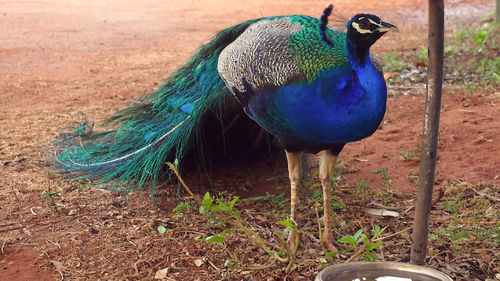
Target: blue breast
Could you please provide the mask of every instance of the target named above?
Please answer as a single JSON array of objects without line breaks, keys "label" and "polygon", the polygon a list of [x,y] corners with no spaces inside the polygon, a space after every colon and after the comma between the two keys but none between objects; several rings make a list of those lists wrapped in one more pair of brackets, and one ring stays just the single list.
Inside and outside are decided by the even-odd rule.
[{"label": "blue breast", "polygon": [[354,70],[349,65],[342,68],[334,68],[324,71],[311,83],[305,81],[292,83],[283,87],[262,89],[251,97],[248,104],[248,113],[263,127],[283,142],[305,147],[302,148],[325,146],[329,144],[353,142],[367,137],[374,133],[384,116],[387,92],[385,82],[370,62]]}]

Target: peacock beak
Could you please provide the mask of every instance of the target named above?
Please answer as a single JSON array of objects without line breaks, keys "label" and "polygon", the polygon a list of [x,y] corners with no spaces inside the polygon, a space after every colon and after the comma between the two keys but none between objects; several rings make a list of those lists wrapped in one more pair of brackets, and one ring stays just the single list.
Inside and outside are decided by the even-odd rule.
[{"label": "peacock beak", "polygon": [[382,21],[380,22],[380,26],[377,30],[377,31],[382,32],[387,32],[391,31],[395,32],[399,32],[399,28],[396,26],[392,24],[387,22]]}]

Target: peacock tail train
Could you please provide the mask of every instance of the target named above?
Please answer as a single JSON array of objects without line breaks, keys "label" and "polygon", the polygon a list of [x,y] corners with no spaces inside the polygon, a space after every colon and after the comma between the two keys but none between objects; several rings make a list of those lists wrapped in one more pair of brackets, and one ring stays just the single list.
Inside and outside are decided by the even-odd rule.
[{"label": "peacock tail train", "polygon": [[[214,39],[200,48],[192,58],[183,66],[168,77],[165,82],[154,91],[138,100],[128,107],[117,112],[102,124],[106,131],[97,132],[86,122],[73,127],[71,132],[61,134],[56,142],[57,146],[56,155],[59,170],[75,175],[79,178],[98,178],[97,183],[108,183],[111,189],[118,191],[126,191],[136,188],[140,189],[148,187],[151,192],[158,188],[161,177],[166,173],[164,162],[178,159],[181,166],[188,157],[195,163],[208,163],[207,159],[221,151],[209,151],[214,139],[224,143],[228,139],[222,135],[227,133],[228,127],[234,126],[235,121],[242,122],[240,133],[245,133],[257,128],[243,113],[241,108],[220,77],[217,68],[218,57],[222,50],[233,41],[250,25],[259,19],[247,21],[225,29],[215,35]],[[221,150],[231,149],[223,146]]]}]

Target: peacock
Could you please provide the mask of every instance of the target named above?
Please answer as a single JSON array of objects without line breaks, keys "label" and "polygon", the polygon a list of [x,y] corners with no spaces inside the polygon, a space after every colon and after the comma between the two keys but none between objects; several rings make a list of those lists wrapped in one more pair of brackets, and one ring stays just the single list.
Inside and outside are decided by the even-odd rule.
[{"label": "peacock", "polygon": [[[276,142],[285,151],[291,188],[291,220],[297,224],[298,218],[299,187],[302,175],[302,153],[320,153],[319,175],[323,191],[324,206],[322,243],[330,251],[335,251],[329,185],[337,158],[346,143],[360,140],[373,134],[383,119],[386,107],[387,91],[381,65],[368,49],[388,31],[398,31],[397,27],[371,14],[357,14],[347,22],[347,31],[343,32],[327,23],[334,6],[330,5],[324,11],[320,19],[303,15],[267,17],[246,21],[220,31],[212,40],[200,48],[187,63],[169,76],[157,89],[112,115],[101,125],[102,129],[95,131],[88,120],[70,127],[69,132],[62,133],[57,141],[56,157],[58,168],[79,178],[98,178],[97,182],[110,184],[122,191],[148,188],[152,191],[161,186],[162,179],[170,175],[164,162],[177,160],[180,167],[192,162],[205,167],[218,157],[234,158],[244,154],[264,154],[270,152],[265,143]],[[295,234],[291,233],[288,241],[295,241]],[[265,138],[269,141],[256,141]]]}]

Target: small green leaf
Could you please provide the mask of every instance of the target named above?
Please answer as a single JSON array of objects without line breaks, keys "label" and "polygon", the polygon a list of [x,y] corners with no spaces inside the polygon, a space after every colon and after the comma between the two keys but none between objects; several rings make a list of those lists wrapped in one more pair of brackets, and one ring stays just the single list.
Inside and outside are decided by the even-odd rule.
[{"label": "small green leaf", "polygon": [[226,202],[222,201],[220,201],[219,200],[218,205],[214,205],[217,206],[218,210],[222,211],[229,212],[231,211],[229,206]]},{"label": "small green leaf", "polygon": [[367,252],[364,257],[364,258],[366,261],[370,261],[372,262],[376,260],[376,256],[373,254],[369,252]]},{"label": "small green leaf", "polygon": [[239,198],[238,196],[235,196],[231,202],[230,203],[230,210],[233,210],[234,206],[236,202]]},{"label": "small green leaf", "polygon": [[179,160],[177,158],[173,161],[175,162],[173,163],[176,168],[177,168],[179,164]]},{"label": "small green leaf", "polygon": [[61,196],[59,191],[55,192],[45,192],[42,196],[44,197],[42,198],[53,197],[59,197]]},{"label": "small green leaf", "polygon": [[350,245],[357,246],[357,242],[355,238],[351,235],[347,235],[343,237],[338,240],[338,242],[343,243],[352,244]]},{"label": "small green leaf", "polygon": [[232,259],[226,259],[225,263],[223,264],[230,270],[234,269],[233,268],[232,263]]},{"label": "small green leaf", "polygon": [[353,238],[358,242],[360,242],[360,240],[358,239],[361,234],[363,233],[363,229],[359,229],[354,235]]},{"label": "small green leaf", "polygon": [[225,238],[221,236],[211,236],[204,238],[200,238],[201,241],[208,242],[212,243],[221,244],[225,241]]},{"label": "small green leaf", "polygon": [[335,256],[340,252],[336,251],[334,252],[327,252],[324,257],[326,258],[324,259],[328,259]]},{"label": "small green leaf", "polygon": [[373,234],[377,235],[378,234],[381,232],[381,229],[379,225],[375,225],[373,229],[371,230]]},{"label": "small green leaf", "polygon": [[285,256],[285,251],[282,249],[277,253],[279,257],[284,258]]},{"label": "small green leaf", "polygon": [[228,212],[228,207],[227,205],[223,205],[219,204],[220,205],[211,205],[210,208],[211,211],[216,212],[224,211]]},{"label": "small green leaf", "polygon": [[207,212],[209,209],[210,208],[206,205],[201,205],[199,208],[199,213],[203,214],[207,213]]},{"label": "small green leaf", "polygon": [[285,219],[287,220],[283,220],[276,222],[279,224],[291,229],[295,228],[295,224],[289,219]]},{"label": "small green leaf", "polygon": [[213,200],[208,192],[206,192],[203,199],[202,204],[199,209],[199,212],[203,214],[208,212],[208,211],[212,209],[211,207],[212,207]]},{"label": "small green leaf", "polygon": [[321,187],[321,184],[317,183],[314,184],[309,187],[309,190],[312,190],[317,189]]},{"label": "small green leaf", "polygon": [[209,205],[213,203],[213,199],[210,196],[209,192],[206,192],[204,196],[204,198],[202,202],[202,204]]},{"label": "small green leaf", "polygon": [[373,250],[374,249],[379,248],[383,243],[383,241],[381,241],[374,243],[370,244],[366,247],[366,251],[368,252]]},{"label": "small green leaf", "polygon": [[352,248],[348,248],[344,249],[341,253],[342,255],[343,253],[343,255],[353,251],[355,250]]},{"label": "small green leaf", "polygon": [[357,242],[358,242],[358,245],[361,241],[362,242],[365,244],[369,243],[369,240],[366,234],[365,235],[364,233],[360,235]]},{"label": "small green leaf", "polygon": [[160,234],[164,234],[170,231],[171,231],[171,229],[166,227],[162,225],[158,226],[158,231]]}]

